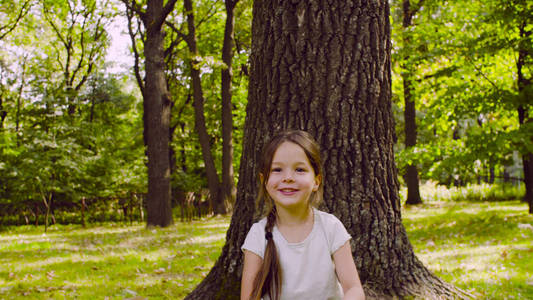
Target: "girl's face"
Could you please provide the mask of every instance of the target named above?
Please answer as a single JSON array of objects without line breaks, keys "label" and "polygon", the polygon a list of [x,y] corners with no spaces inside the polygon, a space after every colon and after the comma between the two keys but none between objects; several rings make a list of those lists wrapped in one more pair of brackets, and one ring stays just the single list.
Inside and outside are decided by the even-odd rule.
[{"label": "girl's face", "polygon": [[266,186],[267,191],[270,196],[278,207],[287,209],[306,208],[308,204],[310,195],[318,189],[321,179],[320,175],[316,175],[314,170],[311,165],[307,156],[302,148],[297,144],[290,142],[284,142],[277,149],[273,157],[270,172]]}]

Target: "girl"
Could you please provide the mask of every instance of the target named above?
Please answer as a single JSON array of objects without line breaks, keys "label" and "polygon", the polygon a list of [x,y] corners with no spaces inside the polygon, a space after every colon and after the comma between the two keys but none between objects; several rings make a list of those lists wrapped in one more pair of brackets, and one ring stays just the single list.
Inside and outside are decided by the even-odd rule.
[{"label": "girl", "polygon": [[244,254],[244,262],[241,286],[241,300],[257,300],[261,298],[275,300],[298,299],[364,299],[364,294],[352,255],[349,242],[350,236],[342,224],[335,216],[315,209],[322,198],[323,190],[323,173],[318,145],[308,133],[301,131],[287,131],[276,136],[266,145],[259,175],[261,184],[258,199],[264,201],[268,209],[267,216],[252,226],[242,247]]}]

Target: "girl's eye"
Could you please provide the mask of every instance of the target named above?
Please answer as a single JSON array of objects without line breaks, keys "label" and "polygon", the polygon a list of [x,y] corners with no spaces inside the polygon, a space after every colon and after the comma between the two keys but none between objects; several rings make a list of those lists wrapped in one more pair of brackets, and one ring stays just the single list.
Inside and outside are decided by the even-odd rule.
[{"label": "girl's eye", "polygon": [[281,168],[275,168],[271,169],[271,172],[280,172],[281,170]]},{"label": "girl's eye", "polygon": [[299,173],[307,171],[303,168],[296,168],[296,172],[300,172]]}]

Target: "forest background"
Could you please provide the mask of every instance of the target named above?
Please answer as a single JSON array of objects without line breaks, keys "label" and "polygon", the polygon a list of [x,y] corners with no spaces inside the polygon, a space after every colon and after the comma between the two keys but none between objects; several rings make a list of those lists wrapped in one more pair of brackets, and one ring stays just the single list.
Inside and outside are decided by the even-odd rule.
[{"label": "forest background", "polygon": [[[38,224],[77,223],[128,220],[143,220],[150,225],[167,226],[176,218],[189,220],[199,214],[230,214],[233,204],[241,154],[248,92],[249,58],[251,47],[252,1],[170,1],[174,4],[161,21],[166,34],[162,39],[163,59],[158,65],[168,89],[162,110],[168,130],[148,132],[152,127],[146,113],[150,86],[146,83],[152,73],[145,61],[150,61],[150,15],[145,5],[127,1],[1,1],[0,31],[0,226]],[[527,1],[391,1],[392,47],[392,96],[397,138],[395,154],[401,182],[407,187],[406,202],[414,204],[424,201],[419,192],[419,182],[430,182],[449,187],[484,183],[516,189],[532,211],[531,183],[533,142],[531,115],[532,4]],[[151,208],[150,176],[159,177],[150,172],[149,155],[167,158],[168,182],[172,192],[165,195],[164,188],[151,188],[164,205],[167,197],[170,206],[160,205]],[[114,23],[120,25],[128,38],[128,51],[113,55],[130,57],[126,64],[117,68],[108,54],[112,41],[109,33]],[[150,152],[150,139],[168,139],[168,145],[157,150],[165,155]],[[226,19],[235,15],[234,28]]]},{"label": "forest background", "polygon": [[[145,30],[133,14],[129,14],[129,26],[125,3],[106,1],[3,1],[1,14],[0,125],[0,223],[4,225],[55,222],[81,222],[142,218],[148,186],[147,163],[143,138],[143,99],[135,80],[144,78],[143,51]],[[408,182],[408,170],[414,165],[420,181],[431,181],[447,186],[461,186],[478,183],[507,183],[525,191],[524,161],[528,162],[533,149],[531,113],[531,30],[532,5],[526,1],[459,1],[449,2],[427,1],[413,2],[407,14],[402,2],[391,1],[393,83],[393,102],[397,140],[395,151],[401,182]],[[165,50],[166,77],[171,101],[169,140],[169,158],[171,165],[172,207],[178,208],[178,216],[187,217],[204,208],[204,213],[215,208],[207,196],[222,185],[222,178],[230,176],[233,187],[239,176],[223,166],[223,156],[222,85],[221,72],[228,67],[221,56],[227,11],[222,1],[194,3],[197,46],[194,55],[187,41],[187,21],[179,1],[166,21],[173,24],[166,27]],[[251,40],[251,2],[241,1],[235,8],[234,51],[231,82],[231,127],[232,169],[239,170],[248,83],[248,58]],[[202,102],[194,106],[191,69],[200,70]],[[123,39],[113,42],[121,51],[108,55],[112,39],[108,31],[119,25]],[[417,178],[407,200],[414,203],[420,202]],[[216,213],[230,211],[234,195],[233,191]],[[208,172],[216,175],[215,190],[208,183]],[[204,118],[195,117],[195,109],[202,106]],[[135,43],[135,49],[128,40],[128,31]],[[531,201],[531,195],[524,195],[525,201]],[[198,135],[198,123],[204,127]]]}]

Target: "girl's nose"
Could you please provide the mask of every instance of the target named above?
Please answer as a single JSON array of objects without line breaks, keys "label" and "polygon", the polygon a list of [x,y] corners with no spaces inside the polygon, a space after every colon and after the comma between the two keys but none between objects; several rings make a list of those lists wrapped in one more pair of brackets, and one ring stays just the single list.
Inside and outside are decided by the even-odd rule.
[{"label": "girl's nose", "polygon": [[284,182],[292,182],[293,180],[293,176],[292,172],[288,172],[286,173],[285,174],[285,175],[283,179]]}]

